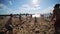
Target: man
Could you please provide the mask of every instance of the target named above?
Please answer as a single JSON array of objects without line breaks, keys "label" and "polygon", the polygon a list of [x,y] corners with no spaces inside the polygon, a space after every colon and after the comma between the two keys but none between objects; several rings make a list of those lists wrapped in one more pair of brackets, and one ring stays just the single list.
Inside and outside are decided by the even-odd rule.
[{"label": "man", "polygon": [[8,32],[9,30],[9,34],[13,34],[13,28],[12,21],[12,17],[13,17],[11,13],[10,17],[5,25],[5,27],[7,30]]},{"label": "man", "polygon": [[22,25],[22,17],[20,13],[19,18],[19,22],[20,20],[19,25]]},{"label": "man", "polygon": [[55,33],[53,34],[60,34],[60,7],[59,9],[60,4],[56,4],[54,7],[53,14],[51,21],[55,18],[56,18],[55,25],[54,23],[55,29]]}]

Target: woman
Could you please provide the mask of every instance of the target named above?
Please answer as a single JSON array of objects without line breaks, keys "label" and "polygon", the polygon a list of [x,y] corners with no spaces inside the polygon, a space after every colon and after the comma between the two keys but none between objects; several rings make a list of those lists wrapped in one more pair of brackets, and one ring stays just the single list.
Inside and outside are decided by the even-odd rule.
[{"label": "woman", "polygon": [[57,4],[54,6],[53,15],[51,20],[52,22],[54,18],[56,18],[55,25],[54,23],[55,29],[55,34],[60,34],[60,7],[59,9],[60,5],[60,4]]}]

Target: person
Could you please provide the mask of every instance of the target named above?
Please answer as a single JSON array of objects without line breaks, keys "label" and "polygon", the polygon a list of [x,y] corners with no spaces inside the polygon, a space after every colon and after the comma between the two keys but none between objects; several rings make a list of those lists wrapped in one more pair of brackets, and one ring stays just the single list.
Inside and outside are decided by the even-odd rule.
[{"label": "person", "polygon": [[37,17],[34,17],[34,23],[35,27],[37,24],[38,26]]},{"label": "person", "polygon": [[22,17],[20,13],[19,18],[19,22],[20,20],[19,25],[22,25],[22,18],[21,20]]},{"label": "person", "polygon": [[37,19],[38,18],[34,17],[35,21],[34,19],[34,23],[37,23]]},{"label": "person", "polygon": [[32,20],[32,15],[31,13],[29,22],[33,21]]},{"label": "person", "polygon": [[28,14],[24,14],[26,15],[26,22],[28,19]]},{"label": "person", "polygon": [[9,34],[13,34],[13,29],[12,20],[12,16],[13,18],[12,14],[10,14],[10,18],[9,19],[5,25],[5,27],[7,30],[8,32],[9,30]]},{"label": "person", "polygon": [[53,34],[60,34],[60,7],[59,9],[60,5],[60,4],[57,4],[54,6],[53,15],[51,19],[52,22],[55,17],[56,19],[54,26],[55,28],[55,33]]}]

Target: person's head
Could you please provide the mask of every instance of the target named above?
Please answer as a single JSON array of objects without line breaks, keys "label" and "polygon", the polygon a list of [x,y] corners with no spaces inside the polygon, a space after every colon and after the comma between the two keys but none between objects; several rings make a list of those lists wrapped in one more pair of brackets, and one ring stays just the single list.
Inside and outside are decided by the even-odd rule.
[{"label": "person's head", "polygon": [[59,8],[60,4],[57,4],[53,7],[55,8]]},{"label": "person's head", "polygon": [[11,15],[10,13],[10,17],[13,17],[12,13]]},{"label": "person's head", "polygon": [[8,23],[12,23],[12,19],[13,15],[11,14],[9,15],[10,17],[7,22]]},{"label": "person's head", "polygon": [[11,14],[10,13],[10,17],[8,21],[10,21],[8,22],[12,21],[12,19],[13,15]]}]

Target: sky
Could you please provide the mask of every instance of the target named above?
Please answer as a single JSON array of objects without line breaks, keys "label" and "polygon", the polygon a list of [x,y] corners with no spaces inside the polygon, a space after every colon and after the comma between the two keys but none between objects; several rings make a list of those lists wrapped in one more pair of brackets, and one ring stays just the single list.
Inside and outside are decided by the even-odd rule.
[{"label": "sky", "polygon": [[23,13],[36,14],[43,14],[52,13],[54,8],[53,8],[55,4],[60,4],[60,0],[0,0],[0,14],[18,14],[22,13],[23,15]]}]

